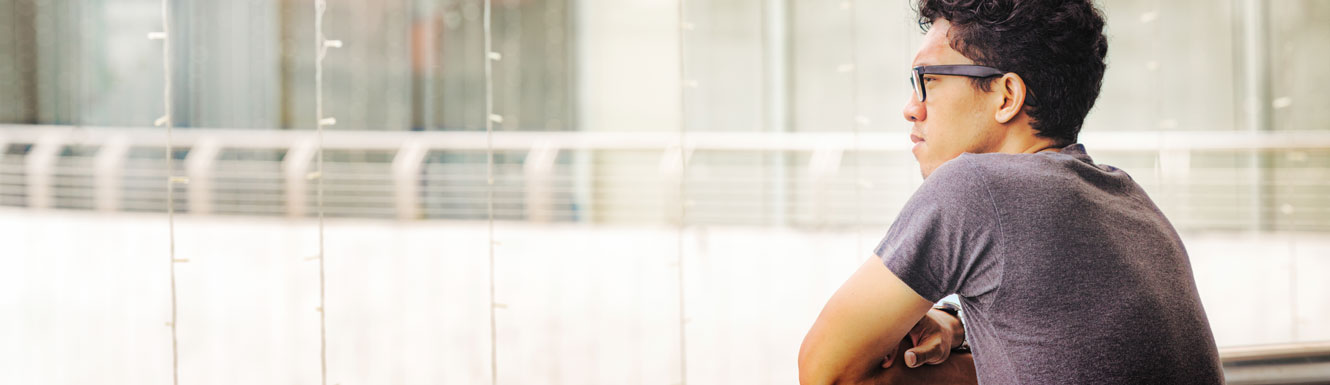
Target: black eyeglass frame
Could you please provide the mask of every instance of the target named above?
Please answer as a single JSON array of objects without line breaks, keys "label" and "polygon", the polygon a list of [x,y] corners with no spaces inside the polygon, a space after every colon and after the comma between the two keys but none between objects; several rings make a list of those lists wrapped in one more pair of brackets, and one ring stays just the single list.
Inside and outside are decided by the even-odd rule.
[{"label": "black eyeglass frame", "polygon": [[[930,65],[928,66],[917,66],[912,68],[909,80],[916,95],[921,103],[926,101],[926,89],[923,84],[923,75],[946,75],[963,76],[975,78],[984,78],[1004,75],[1008,72],[996,68],[977,65]],[[1032,96],[1027,91],[1027,98],[1026,105],[1034,106]]]}]

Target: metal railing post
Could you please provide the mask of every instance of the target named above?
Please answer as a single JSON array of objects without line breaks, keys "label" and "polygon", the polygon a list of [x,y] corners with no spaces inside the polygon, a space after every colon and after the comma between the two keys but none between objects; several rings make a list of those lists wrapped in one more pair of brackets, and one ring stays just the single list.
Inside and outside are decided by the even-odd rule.
[{"label": "metal railing post", "polygon": [[33,146],[26,158],[26,189],[28,206],[35,209],[43,209],[51,207],[53,203],[51,184],[55,163],[64,145],[64,136],[52,134],[42,136]]},{"label": "metal railing post", "polygon": [[397,152],[392,163],[392,171],[396,195],[394,199],[398,220],[412,220],[421,218],[420,195],[420,175],[424,159],[428,151],[427,147],[415,141],[407,141]]},{"label": "metal railing post", "polygon": [[104,144],[97,152],[94,163],[95,200],[97,211],[112,212],[119,210],[121,197],[120,192],[124,166],[129,148],[128,140],[125,135],[115,135]]},{"label": "metal railing post", "polygon": [[205,215],[213,213],[212,200],[212,169],[220,149],[215,139],[206,137],[196,142],[185,158],[186,174],[189,181],[188,193],[190,213]]},{"label": "metal railing post", "polygon": [[832,216],[833,203],[830,194],[833,189],[829,182],[839,173],[844,150],[840,147],[828,146],[815,150],[811,155],[808,166],[810,171],[812,190],[812,224],[819,225],[827,224]]},{"label": "metal railing post", "polygon": [[662,200],[663,218],[672,222],[681,223],[684,219],[678,209],[681,205],[687,205],[686,197],[678,187],[684,174],[684,168],[688,165],[693,150],[690,146],[682,151],[676,146],[670,146],[663,151],[659,165],[661,190],[665,199]]},{"label": "metal railing post", "polygon": [[312,140],[307,139],[296,142],[287,152],[282,165],[284,173],[286,200],[287,217],[297,218],[306,216],[307,196],[310,164],[316,151],[316,143]]},{"label": "metal railing post", "polygon": [[553,185],[553,166],[560,150],[547,142],[537,142],[529,151],[524,161],[525,193],[526,213],[529,221],[543,223],[552,221]]}]

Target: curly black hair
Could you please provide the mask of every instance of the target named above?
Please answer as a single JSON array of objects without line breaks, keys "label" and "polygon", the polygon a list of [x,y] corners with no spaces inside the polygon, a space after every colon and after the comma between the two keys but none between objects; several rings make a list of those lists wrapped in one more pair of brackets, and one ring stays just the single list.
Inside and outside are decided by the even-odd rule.
[{"label": "curly black hair", "polygon": [[[1101,89],[1108,40],[1103,33],[1105,22],[1102,14],[1090,0],[917,0],[918,23],[925,33],[937,19],[943,19],[951,23],[950,46],[977,64],[1017,73],[1027,85],[1027,101],[1025,109],[1039,135],[1067,144],[1075,143],[1085,117],[1093,106]],[[974,86],[986,92],[991,90],[992,78],[972,78]]]}]

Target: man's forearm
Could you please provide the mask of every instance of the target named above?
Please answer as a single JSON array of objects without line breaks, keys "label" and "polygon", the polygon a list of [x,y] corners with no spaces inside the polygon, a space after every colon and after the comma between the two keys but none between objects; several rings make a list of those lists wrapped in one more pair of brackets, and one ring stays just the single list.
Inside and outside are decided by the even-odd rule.
[{"label": "man's forearm", "polygon": [[891,352],[895,342],[905,337],[916,322],[926,314],[932,303],[922,297],[885,267],[879,258],[871,257],[832,295],[805,337],[799,353],[799,382],[805,385],[849,384],[851,379],[864,377],[880,368],[882,357]]}]

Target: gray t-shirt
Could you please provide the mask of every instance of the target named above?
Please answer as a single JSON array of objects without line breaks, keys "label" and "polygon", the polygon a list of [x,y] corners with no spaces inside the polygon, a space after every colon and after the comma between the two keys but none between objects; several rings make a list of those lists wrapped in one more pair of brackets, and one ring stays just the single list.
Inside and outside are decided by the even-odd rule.
[{"label": "gray t-shirt", "polygon": [[1057,152],[1030,154],[964,154],[938,167],[909,200],[875,252],[895,275],[930,302],[954,293],[961,299],[964,323],[980,384],[1054,384],[1127,383],[1212,384],[1224,382],[1212,333],[1198,294],[1187,254],[1174,228],[1139,186],[1125,172],[1111,166],[1094,164],[1082,145],[1076,143]]}]

